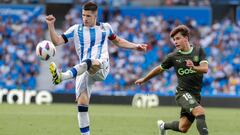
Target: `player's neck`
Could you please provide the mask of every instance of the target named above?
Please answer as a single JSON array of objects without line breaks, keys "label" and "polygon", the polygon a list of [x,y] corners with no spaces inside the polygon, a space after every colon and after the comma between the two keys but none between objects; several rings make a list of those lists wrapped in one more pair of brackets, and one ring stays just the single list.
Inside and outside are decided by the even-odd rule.
[{"label": "player's neck", "polygon": [[97,26],[97,22],[94,22],[94,23],[88,26],[84,26],[90,28]]},{"label": "player's neck", "polygon": [[180,51],[185,52],[189,52],[192,48],[190,44],[191,43],[187,43],[183,49]]}]

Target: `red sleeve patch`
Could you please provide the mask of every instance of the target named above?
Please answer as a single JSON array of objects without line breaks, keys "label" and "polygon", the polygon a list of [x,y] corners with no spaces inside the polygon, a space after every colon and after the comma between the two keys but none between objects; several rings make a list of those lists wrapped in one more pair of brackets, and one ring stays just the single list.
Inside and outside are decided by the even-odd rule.
[{"label": "red sleeve patch", "polygon": [[112,40],[116,39],[116,35],[114,34],[113,34],[107,38],[110,40]]}]

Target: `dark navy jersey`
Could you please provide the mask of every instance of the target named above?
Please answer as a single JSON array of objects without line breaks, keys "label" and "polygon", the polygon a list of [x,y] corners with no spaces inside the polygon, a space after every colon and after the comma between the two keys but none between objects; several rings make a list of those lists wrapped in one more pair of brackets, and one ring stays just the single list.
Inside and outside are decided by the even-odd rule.
[{"label": "dark navy jersey", "polygon": [[161,66],[161,68],[165,70],[170,68],[173,67],[174,67],[178,78],[178,83],[177,90],[185,90],[192,93],[200,93],[202,87],[203,73],[198,73],[192,69],[186,66],[186,60],[190,60],[195,64],[193,65],[197,66],[202,62],[207,62],[204,50],[202,48],[198,47],[191,47],[191,50],[187,52],[177,51],[175,51],[169,54],[163,61],[160,66]]}]

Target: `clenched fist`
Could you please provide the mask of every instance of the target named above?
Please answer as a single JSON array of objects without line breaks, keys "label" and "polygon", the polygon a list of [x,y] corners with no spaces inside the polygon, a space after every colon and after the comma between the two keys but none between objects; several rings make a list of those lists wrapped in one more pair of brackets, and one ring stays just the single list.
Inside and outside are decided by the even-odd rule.
[{"label": "clenched fist", "polygon": [[53,15],[50,15],[46,16],[46,23],[49,25],[54,24],[54,23],[56,19]]}]

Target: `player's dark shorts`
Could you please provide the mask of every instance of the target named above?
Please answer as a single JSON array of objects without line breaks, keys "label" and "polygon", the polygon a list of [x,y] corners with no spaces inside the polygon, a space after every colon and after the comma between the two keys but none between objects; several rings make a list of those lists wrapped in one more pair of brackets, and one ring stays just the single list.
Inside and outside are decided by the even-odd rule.
[{"label": "player's dark shorts", "polygon": [[176,102],[181,108],[181,112],[180,117],[186,116],[190,122],[193,122],[195,118],[192,114],[191,112],[193,108],[194,108],[200,105],[201,98],[200,94],[193,94],[188,92],[188,91],[183,90],[179,91],[179,89],[176,93],[176,98],[175,96]]}]

